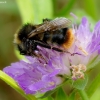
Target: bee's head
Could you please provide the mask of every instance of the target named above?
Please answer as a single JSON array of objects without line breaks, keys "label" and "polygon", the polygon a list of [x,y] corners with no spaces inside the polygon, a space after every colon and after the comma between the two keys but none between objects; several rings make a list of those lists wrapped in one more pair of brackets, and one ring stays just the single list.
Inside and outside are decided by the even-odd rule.
[{"label": "bee's head", "polygon": [[17,33],[17,34],[14,35],[14,44],[16,44],[18,49],[20,52],[20,54],[25,55],[29,55],[30,50],[29,52],[30,48],[30,46],[32,41],[28,39],[28,35],[31,31],[35,29],[36,27],[30,24],[27,24],[23,26]]},{"label": "bee's head", "polygon": [[33,53],[36,48],[35,43],[34,45],[34,41],[24,38],[20,44],[17,44],[17,47],[20,52],[20,54],[25,55],[31,55],[32,53],[32,51]]}]

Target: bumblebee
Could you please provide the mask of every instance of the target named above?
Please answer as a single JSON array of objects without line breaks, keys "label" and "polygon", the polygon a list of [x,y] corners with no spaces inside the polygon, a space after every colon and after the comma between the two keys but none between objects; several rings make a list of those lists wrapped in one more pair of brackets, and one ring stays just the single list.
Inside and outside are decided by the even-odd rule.
[{"label": "bumblebee", "polygon": [[47,19],[43,19],[43,23],[41,24],[36,25],[28,24],[24,25],[18,32],[19,33],[15,34],[14,38],[14,42],[17,46],[17,47],[20,52],[20,54],[24,55],[33,56],[31,55],[36,56],[38,55],[34,52],[39,49],[36,47],[39,46],[50,49],[60,52],[64,52],[65,51],[72,46],[74,39],[74,35],[71,28],[70,27],[72,24],[71,20],[70,20],[66,18],[62,17],[60,18],[56,18],[53,20]]}]

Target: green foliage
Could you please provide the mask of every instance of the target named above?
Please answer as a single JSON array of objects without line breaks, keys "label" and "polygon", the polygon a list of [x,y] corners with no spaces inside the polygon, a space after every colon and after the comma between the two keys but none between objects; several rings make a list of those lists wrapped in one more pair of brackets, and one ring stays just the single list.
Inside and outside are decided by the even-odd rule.
[{"label": "green foliage", "polygon": [[34,23],[32,22],[37,23],[39,23],[43,20],[41,19],[48,18],[52,18],[53,13],[52,4],[51,0],[24,0],[24,2],[21,0],[16,0],[17,2],[20,13],[22,20],[23,23]]},{"label": "green foliage", "polygon": [[59,88],[57,92],[56,99],[57,100],[68,100],[68,97],[65,93],[62,88]]},{"label": "green foliage", "polygon": [[99,73],[91,83],[87,90],[87,94],[88,94],[90,98],[100,86],[100,75]]},{"label": "green foliage", "polygon": [[86,86],[88,81],[88,76],[87,78],[86,74],[84,79],[79,79],[73,82],[73,87],[80,90],[84,90]]},{"label": "green foliage", "polygon": [[65,7],[60,10],[62,11],[58,11],[60,12],[56,15],[58,16],[64,16],[70,13],[70,12],[72,8],[75,3],[76,0],[69,0],[69,2],[65,4],[67,5],[63,6]]},{"label": "green foliage", "polygon": [[76,91],[75,92],[74,90],[70,93],[69,98],[68,100],[75,100]]},{"label": "green foliage", "polygon": [[[16,2],[17,2],[20,13],[22,20],[23,23],[32,23],[34,19],[34,13],[33,15],[34,8],[33,10],[32,0],[24,0],[24,2],[21,0],[16,0]],[[24,5],[24,6],[23,7],[23,5]]]},{"label": "green foliage", "polygon": [[79,92],[82,99],[83,100],[90,100],[86,92],[84,91],[86,90],[81,90],[77,91]]},{"label": "green foliage", "polygon": [[55,100],[50,96],[49,95],[48,100]]},{"label": "green foliage", "polygon": [[92,0],[84,0],[83,4],[84,2],[84,5],[85,11],[96,20],[97,18],[97,8],[96,1]]},{"label": "green foliage", "polygon": [[88,63],[87,68],[88,68],[87,71],[91,70],[92,69],[97,66],[97,63],[98,65],[100,61],[99,56],[96,56],[93,60]]},{"label": "green foliage", "polygon": [[48,97],[53,94],[56,90],[52,90],[48,91],[38,98],[42,99]]}]

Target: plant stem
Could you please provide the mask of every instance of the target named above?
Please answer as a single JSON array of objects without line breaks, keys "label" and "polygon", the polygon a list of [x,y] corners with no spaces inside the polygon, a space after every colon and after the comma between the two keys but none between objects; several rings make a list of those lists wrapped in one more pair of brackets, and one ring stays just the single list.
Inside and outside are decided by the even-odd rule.
[{"label": "plant stem", "polygon": [[90,100],[87,95],[85,91],[83,90],[78,90],[79,94],[80,93],[82,100]]},{"label": "plant stem", "polygon": [[98,19],[97,16],[97,5],[95,0],[84,0],[83,3],[84,7],[86,12],[96,20]]},{"label": "plant stem", "polygon": [[90,85],[87,90],[87,94],[88,94],[90,98],[92,95],[100,85],[100,72],[93,81],[92,83],[91,81],[91,85]]},{"label": "plant stem", "polygon": [[58,14],[58,16],[63,16],[69,13],[73,6],[76,0],[69,0],[68,4],[64,6],[66,7],[62,8],[62,9]]}]

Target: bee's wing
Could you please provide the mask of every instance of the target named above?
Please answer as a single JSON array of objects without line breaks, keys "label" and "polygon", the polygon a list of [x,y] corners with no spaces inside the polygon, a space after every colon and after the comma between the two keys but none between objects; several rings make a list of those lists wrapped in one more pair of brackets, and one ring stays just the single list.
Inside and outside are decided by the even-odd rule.
[{"label": "bee's wing", "polygon": [[66,18],[62,17],[61,18],[57,18],[49,22],[48,27],[47,25],[47,30],[53,30],[54,31],[58,29],[69,27],[72,23],[72,21]]},{"label": "bee's wing", "polygon": [[72,21],[66,18],[62,17],[61,18],[57,18],[53,20],[49,21],[48,21],[40,26],[34,30],[29,34],[29,38],[37,34],[42,33],[46,31],[54,31],[58,29],[69,27],[72,23]]}]

